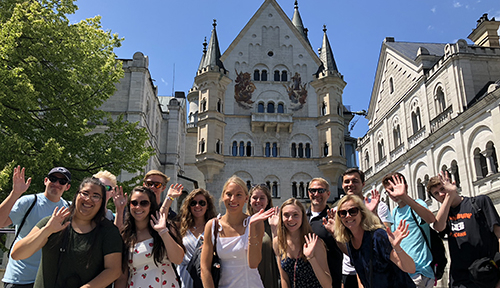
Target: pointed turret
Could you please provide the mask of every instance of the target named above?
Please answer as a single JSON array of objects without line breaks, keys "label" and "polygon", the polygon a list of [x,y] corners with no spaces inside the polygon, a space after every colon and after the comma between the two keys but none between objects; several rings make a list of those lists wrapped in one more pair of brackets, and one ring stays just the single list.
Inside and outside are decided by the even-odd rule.
[{"label": "pointed turret", "polygon": [[336,64],[331,47],[329,41],[326,31],[327,31],[326,26],[325,24],[323,29],[324,33],[323,39],[322,46],[319,52],[320,60],[322,61],[322,65],[318,68],[316,75],[318,77],[320,73],[324,73],[322,74],[325,75],[339,72],[337,68]]},{"label": "pointed turret", "polygon": [[307,39],[307,32],[306,34],[307,29],[305,29],[299,12],[298,7],[298,1],[296,0],[295,3],[294,12],[292,20],[293,25],[297,28],[300,34],[306,39]]},{"label": "pointed turret", "polygon": [[208,67],[212,68],[216,66],[226,71],[221,60],[220,61],[221,54],[218,41],[216,30],[216,20],[214,19],[212,34],[208,44],[208,48],[204,54],[204,58],[202,66],[201,64],[201,69],[207,68]]},{"label": "pointed turret", "polygon": [[207,45],[208,45],[206,40],[206,36],[203,43],[203,54],[201,60],[199,64],[198,70],[201,70],[203,67],[204,62],[206,57],[207,51]]}]

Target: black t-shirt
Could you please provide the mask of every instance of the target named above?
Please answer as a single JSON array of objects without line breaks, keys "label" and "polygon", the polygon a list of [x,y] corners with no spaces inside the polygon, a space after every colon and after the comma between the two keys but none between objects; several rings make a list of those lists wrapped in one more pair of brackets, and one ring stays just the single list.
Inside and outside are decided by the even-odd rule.
[{"label": "black t-shirt", "polygon": [[[460,287],[460,285],[473,288],[477,286],[470,280],[468,268],[475,260],[485,257],[493,258],[494,254],[499,251],[499,245],[498,240],[493,231],[495,225],[500,225],[500,218],[490,198],[485,195],[481,195],[472,198],[464,197],[463,201],[456,207],[451,207],[448,216],[446,231],[449,235],[448,240],[450,254],[451,258],[450,275],[450,287]],[[479,208],[479,211],[474,208],[472,202]]]},{"label": "black t-shirt", "polygon": [[308,217],[311,226],[314,233],[318,235],[324,242],[327,248],[327,256],[329,268],[331,274],[332,282],[332,287],[337,288],[341,287],[342,274],[342,270],[343,254],[338,247],[336,241],[333,236],[329,233],[323,225],[322,222],[323,217],[327,217],[328,206],[317,216],[312,218],[312,214],[310,208],[307,210],[306,214]]}]

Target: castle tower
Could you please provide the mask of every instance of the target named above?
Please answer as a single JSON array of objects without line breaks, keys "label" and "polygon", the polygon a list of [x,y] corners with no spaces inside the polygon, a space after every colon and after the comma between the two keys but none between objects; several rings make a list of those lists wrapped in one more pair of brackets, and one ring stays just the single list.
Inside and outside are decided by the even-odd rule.
[{"label": "castle tower", "polygon": [[214,20],[212,33],[207,47],[204,52],[195,81],[194,86],[197,88],[188,94],[190,101],[193,100],[193,93],[198,93],[198,105],[192,105],[198,107],[197,138],[196,159],[195,166],[204,174],[206,181],[211,182],[214,175],[218,174],[225,165],[223,156],[225,120],[224,111],[224,95],[227,85],[232,81],[227,77],[227,73],[220,59],[221,55],[216,30],[216,21]]}]

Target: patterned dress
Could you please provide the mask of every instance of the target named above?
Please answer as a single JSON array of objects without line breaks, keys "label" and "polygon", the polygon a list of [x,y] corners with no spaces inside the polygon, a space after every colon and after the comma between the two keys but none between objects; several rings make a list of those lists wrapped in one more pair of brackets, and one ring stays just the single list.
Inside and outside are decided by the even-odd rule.
[{"label": "patterned dress", "polygon": [[180,288],[171,262],[167,258],[162,262],[159,267],[155,265],[152,253],[153,245],[153,238],[151,238],[138,243],[134,247],[130,249],[131,257],[129,260],[129,278],[127,287],[134,288],[160,288],[164,287],[173,288]]},{"label": "patterned dress", "polygon": [[281,260],[281,265],[282,269],[286,272],[290,283],[291,288],[320,288],[322,287],[316,276],[312,267],[309,262],[305,261],[301,258],[296,259],[287,257]]}]

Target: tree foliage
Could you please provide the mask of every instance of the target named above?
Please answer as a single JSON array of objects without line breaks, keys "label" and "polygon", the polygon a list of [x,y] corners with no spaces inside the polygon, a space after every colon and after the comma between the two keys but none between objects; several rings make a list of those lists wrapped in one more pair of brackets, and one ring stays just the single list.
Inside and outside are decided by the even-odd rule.
[{"label": "tree foliage", "polygon": [[148,135],[144,129],[138,129],[136,123],[128,123],[121,117],[112,118],[99,108],[115,91],[115,85],[123,76],[122,66],[113,51],[123,41],[117,35],[102,29],[99,16],[71,24],[65,15],[74,13],[77,7],[72,0],[2,0],[0,4],[0,167],[0,199],[4,198],[11,189],[12,166],[19,165],[26,167],[26,175],[32,177],[31,193],[44,191],[43,179],[52,166],[64,166],[73,173],[73,192],[80,180],[104,168],[118,175],[122,171],[135,172],[143,169],[152,150],[145,145]]}]

